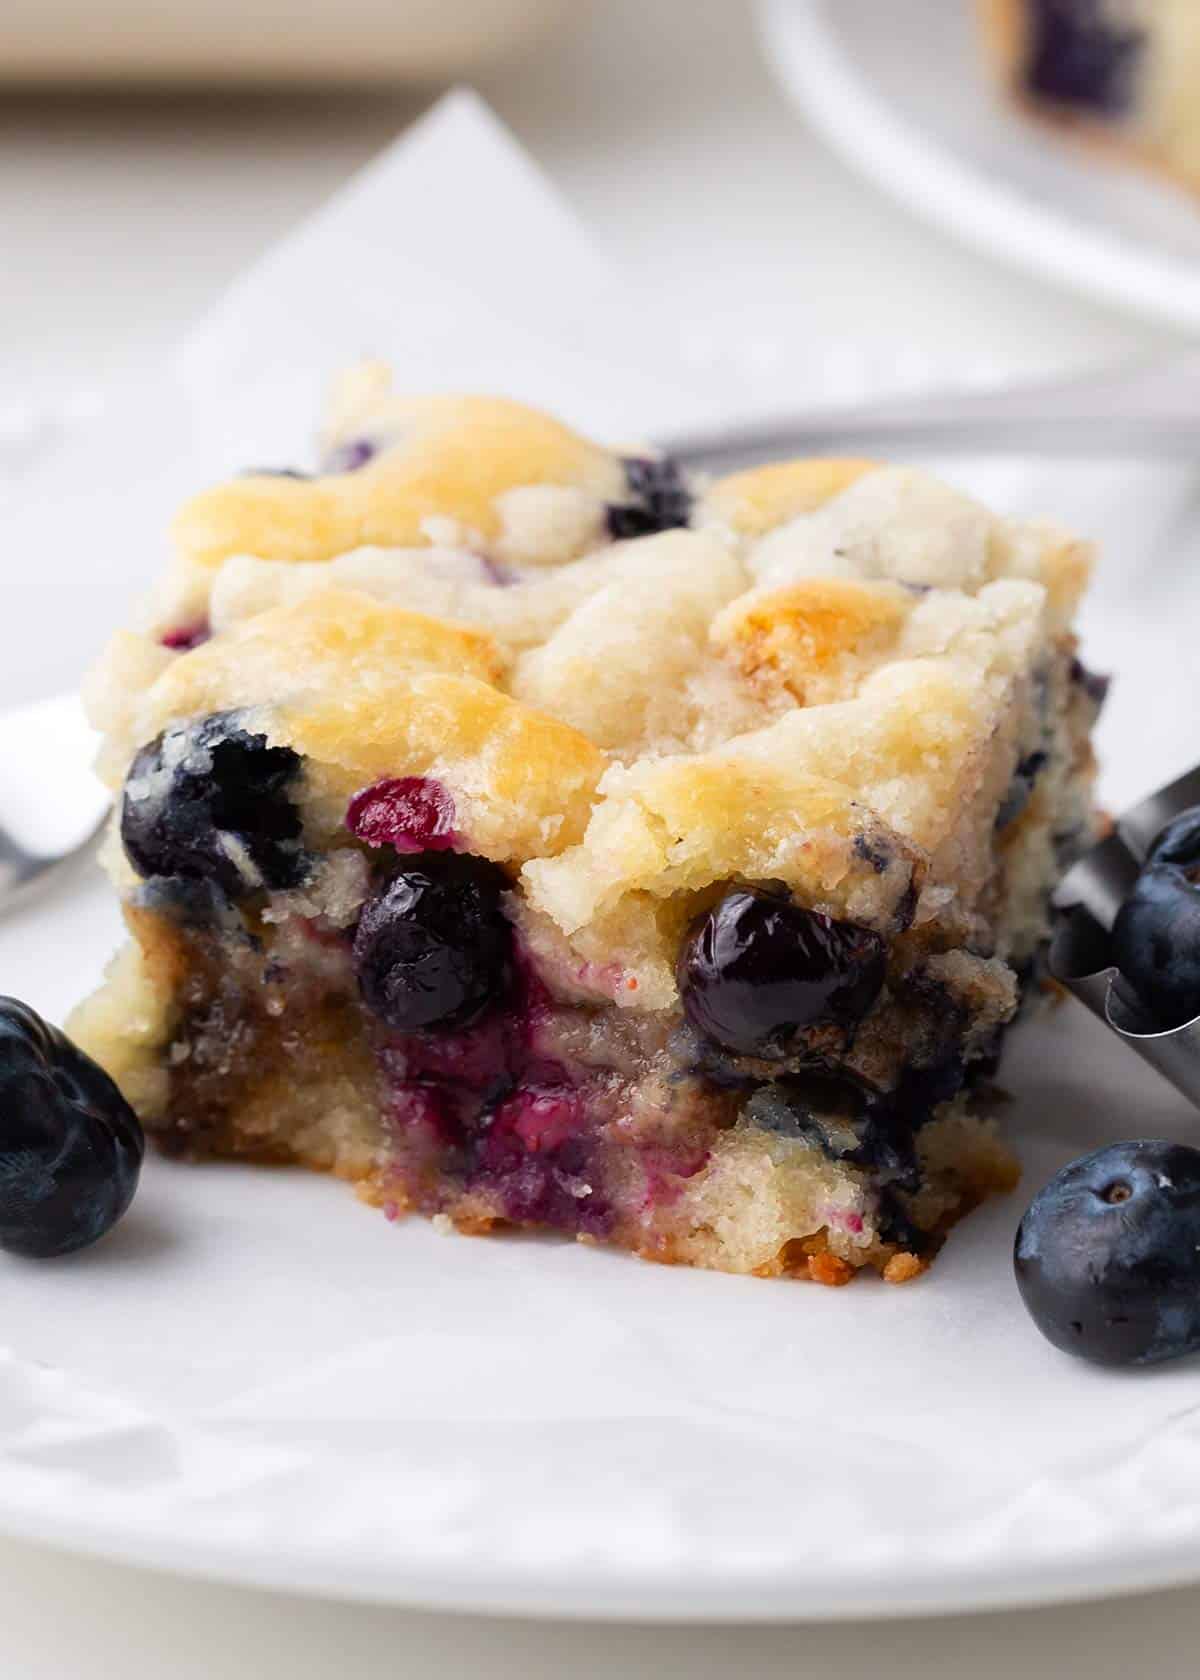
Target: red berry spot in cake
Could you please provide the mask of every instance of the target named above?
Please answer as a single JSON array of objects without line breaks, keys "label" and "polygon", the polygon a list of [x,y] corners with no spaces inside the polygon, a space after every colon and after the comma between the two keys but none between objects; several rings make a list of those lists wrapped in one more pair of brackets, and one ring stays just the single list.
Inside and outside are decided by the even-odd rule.
[{"label": "red berry spot in cake", "polygon": [[389,1124],[394,1129],[419,1130],[425,1132],[433,1139],[443,1141],[452,1136],[454,1128],[444,1093],[429,1085],[419,1082],[396,1085],[389,1094],[386,1113]]},{"label": "red berry spot in cake", "polygon": [[407,854],[452,849],[459,837],[455,831],[455,808],[452,796],[442,783],[432,778],[414,776],[382,780],[356,794],[347,808],[346,827],[358,838],[374,848],[390,843],[397,851]]},{"label": "red berry spot in cake", "polygon": [[711,1155],[710,1149],[685,1138],[672,1143],[654,1142],[643,1144],[639,1151],[639,1161],[645,1175],[645,1188],[643,1202],[645,1208],[666,1206],[677,1200],[688,1180],[694,1177],[708,1165]]},{"label": "red berry spot in cake", "polygon": [[552,1144],[547,1133],[535,1148],[521,1132],[522,1121],[528,1123],[528,1104],[523,1094],[499,1106],[484,1136],[470,1184],[493,1197],[503,1217],[517,1224],[534,1224],[574,1233],[603,1236],[611,1229],[612,1208],[594,1180],[592,1140],[584,1135],[565,1135]]},{"label": "red berry spot in cake", "polygon": [[583,1119],[583,1106],[580,1093],[567,1087],[520,1089],[502,1103],[496,1112],[494,1124],[510,1129],[530,1151],[539,1152],[557,1148],[578,1130]]},{"label": "red berry spot in cake", "polygon": [[378,1043],[377,1056],[387,1090],[388,1168],[410,1204],[435,1213],[442,1205],[447,1180],[483,1199],[499,1218],[518,1224],[539,1224],[570,1233],[604,1236],[611,1228],[613,1213],[597,1163],[600,1134],[613,1116],[613,1092],[593,1068],[565,1063],[543,1045],[556,1010],[520,949],[514,952],[509,990],[500,1003],[473,1022],[447,1030],[387,1033]]},{"label": "red berry spot in cake", "polygon": [[174,627],[164,632],[160,638],[160,645],[169,650],[183,652],[190,651],[211,639],[211,629],[206,620]]}]

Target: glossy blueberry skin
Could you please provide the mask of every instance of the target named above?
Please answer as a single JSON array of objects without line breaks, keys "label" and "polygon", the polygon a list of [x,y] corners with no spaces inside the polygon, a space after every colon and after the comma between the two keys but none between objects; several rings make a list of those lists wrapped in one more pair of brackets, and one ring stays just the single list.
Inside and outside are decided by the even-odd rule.
[{"label": "glossy blueberry skin", "polygon": [[301,757],[288,747],[269,747],[266,736],[244,728],[238,713],[217,713],[191,724],[166,730],[138,752],[125,782],[120,832],[127,856],[140,876],[210,882],[231,898],[242,898],[262,887],[284,889],[299,885],[309,872],[309,862],[300,844],[301,818],[288,793],[301,771]]},{"label": "glossy blueberry skin", "polygon": [[771,1059],[787,1057],[802,1029],[824,1023],[841,1028],[849,1034],[874,1003],[886,975],[886,946],[872,930],[791,904],[786,898],[755,888],[733,889],[690,927],[679,952],[677,977],[685,1013],[697,1031],[735,1054]]},{"label": "glossy blueberry skin", "polygon": [[1200,1350],[1200,1151],[1163,1140],[1140,1140],[1107,1146],[1067,1166],[1035,1196],[1018,1229],[1013,1263],[1022,1299],[1039,1329],[1059,1349],[1094,1362],[1112,1366],[1153,1364]]},{"label": "glossy blueberry skin", "polygon": [[1194,806],[1179,814],[1157,835],[1149,850],[1146,861],[1150,864],[1171,864],[1187,869],[1200,868],[1200,806]]},{"label": "glossy blueberry skin", "polygon": [[1159,1027],[1165,1030],[1185,1023],[1200,1013],[1200,885],[1188,879],[1190,873],[1171,862],[1154,862],[1145,867],[1114,921],[1112,933],[1112,956],[1119,969],[1133,987]]},{"label": "glossy blueberry skin", "polygon": [[624,462],[629,498],[626,502],[609,505],[607,512],[608,531],[614,540],[628,540],[687,525],[691,514],[692,499],[678,464],[669,458],[651,458],[633,457]]},{"label": "glossy blueberry skin", "polygon": [[105,1234],[125,1214],[136,1189],[144,1152],[144,1137],[139,1121],[110,1078],[63,1035],[17,999],[0,996],[0,1249],[29,1258],[48,1258],[81,1250]]},{"label": "glossy blueberry skin", "polygon": [[354,957],[361,995],[371,1012],[390,1028],[405,1032],[457,1029],[466,1025],[507,992],[511,973],[512,931],[501,910],[500,895],[506,885],[500,871],[482,859],[450,853],[425,853],[413,858],[364,906],[354,940]]}]

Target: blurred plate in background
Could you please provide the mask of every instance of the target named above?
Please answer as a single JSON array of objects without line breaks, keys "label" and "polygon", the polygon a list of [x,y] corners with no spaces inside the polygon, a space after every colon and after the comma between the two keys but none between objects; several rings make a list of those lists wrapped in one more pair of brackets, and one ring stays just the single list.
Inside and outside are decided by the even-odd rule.
[{"label": "blurred plate in background", "polygon": [[1176,326],[1200,328],[1200,202],[1145,173],[1111,165],[1028,121],[1004,105],[989,82],[975,36],[973,6],[966,0],[758,0],[766,53],[785,86],[821,133],[846,159],[906,206],[996,257],[1107,302],[1122,304]]}]

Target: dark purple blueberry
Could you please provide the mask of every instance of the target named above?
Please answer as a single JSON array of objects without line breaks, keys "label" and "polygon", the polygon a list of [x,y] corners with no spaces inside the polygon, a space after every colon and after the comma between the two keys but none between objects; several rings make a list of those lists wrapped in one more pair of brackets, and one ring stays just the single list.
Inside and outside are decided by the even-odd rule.
[{"label": "dark purple blueberry", "polygon": [[245,729],[237,713],[215,713],[195,723],[168,728],[137,754],[125,783],[120,832],[129,861],[142,877],[170,877],[212,882],[232,898],[244,897],[260,888],[283,889],[299,885],[311,867],[300,843],[301,818],[288,793],[300,774],[301,758],[290,748],[269,746],[265,735]]},{"label": "dark purple blueberry", "polygon": [[1079,687],[1098,710],[1104,706],[1111,684],[1111,678],[1107,675],[1093,672],[1077,658],[1072,658],[1070,676],[1072,683]]},{"label": "dark purple blueberry", "polygon": [[883,985],[887,963],[885,943],[874,931],[795,905],[787,899],[754,887],[732,890],[689,928],[678,957],[677,978],[688,1021],[701,1033],[735,1054],[776,1059],[787,1056],[802,1029],[828,1024],[850,1034],[875,1001]]},{"label": "dark purple blueberry", "polygon": [[626,540],[686,526],[690,518],[692,499],[678,464],[668,458],[648,458],[634,457],[623,462],[630,499],[622,503],[610,504],[607,510],[608,531],[614,540]]},{"label": "dark purple blueberry", "polygon": [[378,452],[377,445],[367,439],[359,438],[344,443],[331,452],[323,463],[324,472],[332,474],[341,474],[356,471],[370,462]]},{"label": "dark purple blueberry", "polygon": [[930,1118],[934,1109],[953,1098],[972,1077],[985,1077],[984,1068],[990,1065],[993,1073],[998,1065],[998,1051],[991,1062],[967,1064],[955,1048],[945,1053],[936,1061],[924,1066],[908,1065],[902,1071],[899,1082],[891,1100],[914,1128],[918,1128]]},{"label": "dark purple blueberry", "polygon": [[871,867],[876,874],[884,875],[891,861],[891,855],[885,844],[878,840],[872,840],[860,833],[854,838],[853,849],[856,856]]},{"label": "dark purple blueberry", "polygon": [[1200,1349],[1200,1151],[1163,1140],[1138,1140],[1108,1146],[1068,1165],[1035,1196],[1018,1229],[1014,1253],[1016,1277],[1023,1301],[1040,1330],[1059,1349],[1105,1365],[1143,1365],[1177,1357]]},{"label": "dark purple blueberry", "polygon": [[[1117,915],[1112,932],[1112,956],[1119,969],[1162,1029],[1178,1026],[1200,1015],[1200,885],[1189,877],[1194,873],[1171,862],[1155,862],[1145,867]],[[1177,838],[1167,843],[1170,850],[1187,843],[1183,828],[1172,824],[1180,830]]]},{"label": "dark purple blueberry", "polygon": [[1038,97],[1108,115],[1120,115],[1131,103],[1145,37],[1143,30],[1118,21],[1108,0],[1028,0],[1029,38],[1024,74],[1027,88]]},{"label": "dark purple blueberry", "polygon": [[936,1238],[930,1232],[921,1230],[915,1223],[907,1206],[894,1188],[885,1185],[879,1192],[876,1216],[876,1227],[880,1241],[893,1244],[906,1251],[920,1255],[936,1247]]},{"label": "dark purple blueberry", "polygon": [[816,1073],[782,1077],[760,1087],[745,1106],[744,1119],[760,1130],[807,1143],[819,1149],[828,1159],[862,1167],[881,1181],[914,1188],[920,1177],[911,1127],[886,1097],[873,1096],[845,1079]]},{"label": "dark purple blueberry", "polygon": [[1171,864],[1200,876],[1200,806],[1194,806],[1180,813],[1156,837],[1149,850],[1147,860],[1149,864]]},{"label": "dark purple blueberry", "polygon": [[1037,750],[1023,757],[1017,765],[1007,791],[995,817],[995,826],[997,830],[1005,828],[1019,817],[1028,806],[1036,780],[1047,763],[1047,753],[1042,750]]},{"label": "dark purple blueberry", "polygon": [[408,863],[363,909],[353,945],[361,994],[369,1009],[389,1027],[402,1032],[458,1028],[468,1024],[507,991],[511,974],[512,935],[500,905],[505,879],[496,867],[477,857],[448,853],[427,853]]},{"label": "dark purple blueberry", "polygon": [[110,1078],[62,1034],[16,998],[0,997],[0,1248],[30,1258],[48,1258],[82,1249],[106,1233],[125,1214],[136,1189],[145,1147],[140,1122]]}]

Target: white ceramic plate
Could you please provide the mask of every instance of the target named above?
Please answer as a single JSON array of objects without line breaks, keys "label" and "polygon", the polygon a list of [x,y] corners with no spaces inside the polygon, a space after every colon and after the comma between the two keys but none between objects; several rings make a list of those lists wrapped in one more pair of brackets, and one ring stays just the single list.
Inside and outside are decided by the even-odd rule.
[{"label": "white ceramic plate", "polygon": [[[1134,1378],[1087,1369],[1052,1351],[1027,1322],[1010,1277],[1009,1251],[1023,1196],[994,1202],[958,1229],[930,1278],[900,1291],[864,1278],[844,1292],[667,1269],[551,1240],[444,1238],[417,1219],[393,1227],[335,1182],[284,1170],[176,1166],[151,1158],[134,1209],[110,1239],[68,1262],[0,1265],[0,1525],[6,1532],[173,1570],[312,1592],[472,1610],[707,1619],[849,1617],[1058,1599],[1200,1576],[1200,1369],[1193,1363]],[[1017,1098],[1008,1121],[1034,1184],[1104,1137],[1137,1131],[1195,1138],[1197,1118],[1076,1007],[1018,1033],[1007,1075]],[[105,889],[97,881],[0,923],[0,982],[58,1017],[97,976],[119,928]]]},{"label": "white ceramic plate", "polygon": [[[1025,1194],[990,1203],[955,1232],[931,1277],[899,1291],[865,1278],[844,1291],[669,1270],[551,1240],[444,1238],[418,1220],[392,1226],[335,1183],[300,1173],[149,1162],[133,1212],[107,1241],[68,1262],[0,1265],[0,1530],[160,1568],[325,1594],[474,1610],[688,1619],[852,1617],[1035,1602],[1200,1578],[1200,1364],[1129,1377],[1090,1370],[1052,1351],[1023,1315],[1008,1255]],[[1035,470],[959,468],[1001,505],[1046,506],[1108,530],[1113,550],[1090,609],[1089,648],[1126,671],[1105,726],[1115,801],[1133,797],[1194,757],[1195,674],[1179,668],[1173,626],[1198,586],[1165,558],[1192,485],[1178,469]],[[1074,1004],[1016,1033],[1005,1075],[1016,1097],[1007,1121],[1034,1188],[1063,1162],[1103,1140],[1137,1133],[1196,1138],[1198,1117]],[[0,983],[57,1019],[95,982],[120,933],[116,908],[95,875],[0,922]],[[1152,532],[1163,552],[1131,584]]]},{"label": "white ceramic plate", "polygon": [[983,69],[969,2],[965,0],[760,0],[761,29],[769,57],[785,85],[818,129],[850,162],[911,209],[1000,259],[1099,298],[1186,328],[1200,327],[1200,202],[1136,169],[1114,168],[1025,122],[998,98]]}]

